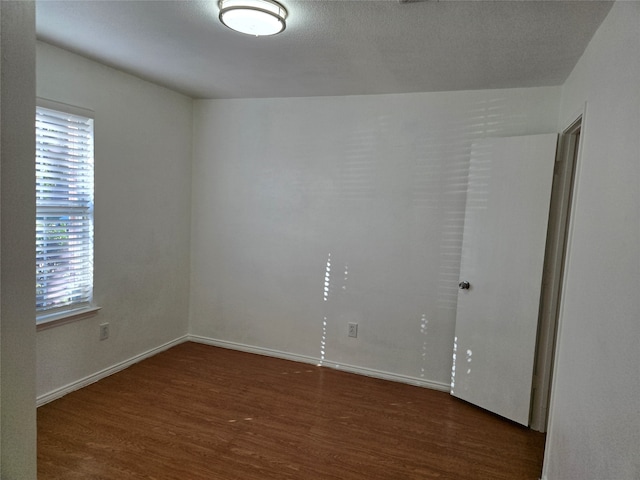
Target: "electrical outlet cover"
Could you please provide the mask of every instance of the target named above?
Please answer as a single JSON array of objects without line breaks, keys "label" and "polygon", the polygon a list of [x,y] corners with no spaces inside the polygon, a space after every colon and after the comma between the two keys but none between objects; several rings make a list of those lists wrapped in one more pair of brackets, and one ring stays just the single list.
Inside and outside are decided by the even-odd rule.
[{"label": "electrical outlet cover", "polygon": [[357,338],[358,328],[358,324],[356,323],[349,323],[348,326],[348,336],[353,338]]},{"label": "electrical outlet cover", "polygon": [[109,338],[109,324],[107,323],[103,323],[105,324],[100,324],[100,341],[105,340]]}]

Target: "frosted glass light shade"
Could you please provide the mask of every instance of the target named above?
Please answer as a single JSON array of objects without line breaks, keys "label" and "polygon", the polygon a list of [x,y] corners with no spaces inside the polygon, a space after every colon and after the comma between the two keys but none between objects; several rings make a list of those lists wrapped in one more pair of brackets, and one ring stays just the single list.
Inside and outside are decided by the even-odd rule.
[{"label": "frosted glass light shade", "polygon": [[245,34],[257,36],[263,36],[274,35],[283,31],[286,26],[285,21],[287,14],[286,9],[274,0],[220,0],[219,5],[220,9],[219,18],[222,23],[229,28]]}]

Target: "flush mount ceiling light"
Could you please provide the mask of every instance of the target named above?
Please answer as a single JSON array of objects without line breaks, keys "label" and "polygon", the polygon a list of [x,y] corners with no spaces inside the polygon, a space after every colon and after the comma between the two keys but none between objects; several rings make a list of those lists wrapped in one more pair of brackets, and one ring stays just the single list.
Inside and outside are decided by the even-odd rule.
[{"label": "flush mount ceiling light", "polygon": [[224,25],[233,30],[250,35],[259,36],[265,36],[278,34],[284,30],[286,26],[285,21],[287,14],[286,9],[280,4],[273,0],[220,0],[219,5],[220,9],[219,18]]}]

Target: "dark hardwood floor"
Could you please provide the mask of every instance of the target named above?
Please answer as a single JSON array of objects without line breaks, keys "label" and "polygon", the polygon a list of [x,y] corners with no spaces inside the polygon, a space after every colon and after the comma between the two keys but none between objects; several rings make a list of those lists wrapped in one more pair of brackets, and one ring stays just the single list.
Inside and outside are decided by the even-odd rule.
[{"label": "dark hardwood floor", "polygon": [[38,409],[38,480],[59,479],[189,479],[250,480],[289,479],[311,480],[482,479],[539,479],[544,447],[544,435],[509,422],[438,391],[359,376],[334,370],[192,343],[182,344]]}]

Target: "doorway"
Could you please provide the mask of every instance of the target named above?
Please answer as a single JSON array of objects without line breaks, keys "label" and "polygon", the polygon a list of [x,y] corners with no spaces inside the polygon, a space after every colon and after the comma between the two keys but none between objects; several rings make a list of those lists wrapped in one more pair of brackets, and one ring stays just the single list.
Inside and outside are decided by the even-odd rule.
[{"label": "doorway", "polygon": [[532,403],[530,425],[533,430],[546,432],[548,420],[548,413],[554,360],[564,273],[576,167],[580,143],[582,124],[582,114],[560,135],[554,171],[542,283],[542,291],[540,301],[540,317],[538,327],[537,349],[532,387]]}]

